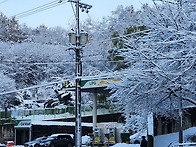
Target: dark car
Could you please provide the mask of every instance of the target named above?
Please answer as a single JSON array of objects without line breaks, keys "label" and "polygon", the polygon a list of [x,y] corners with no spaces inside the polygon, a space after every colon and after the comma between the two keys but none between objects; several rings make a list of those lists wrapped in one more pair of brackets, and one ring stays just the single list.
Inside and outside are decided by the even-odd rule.
[{"label": "dark car", "polygon": [[47,139],[47,137],[38,137],[40,138],[36,138],[35,140],[28,142],[27,141],[24,145],[24,147],[39,147],[41,141]]},{"label": "dark car", "polygon": [[50,136],[45,140],[43,140],[40,144],[41,147],[73,147],[74,145],[74,143],[73,136],[69,134],[54,134]]}]

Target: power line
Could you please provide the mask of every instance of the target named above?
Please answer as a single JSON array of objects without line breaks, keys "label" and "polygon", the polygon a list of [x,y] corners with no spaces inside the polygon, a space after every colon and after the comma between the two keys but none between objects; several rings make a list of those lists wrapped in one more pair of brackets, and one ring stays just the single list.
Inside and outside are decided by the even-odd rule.
[{"label": "power line", "polygon": [[[92,45],[91,44],[93,45],[105,42],[110,41],[117,39],[122,39],[126,37],[131,37],[132,35],[136,35],[142,33],[147,33],[151,31],[151,29],[147,29],[149,30],[145,30],[136,32],[123,35],[117,36],[118,37],[114,37],[107,39],[105,39],[97,41],[88,42],[87,46],[88,45]],[[70,48],[66,49],[68,50],[72,49]],[[88,50],[93,50],[91,48]],[[87,50],[89,49],[84,49]]]},{"label": "power line", "polygon": [[0,64],[16,64],[31,65],[52,65],[63,64],[70,63],[74,63],[75,61],[68,60],[59,62],[30,62],[32,61],[28,62],[22,62],[12,61],[8,61],[4,60],[6,61],[0,61]]},{"label": "power line", "polygon": [[[52,85],[59,84],[59,83],[61,84],[66,81],[72,81],[75,79],[71,78],[73,79],[69,78],[72,77],[72,75],[69,75],[69,76],[65,76],[63,80],[55,81],[57,82],[52,82],[45,84],[36,85],[20,89],[18,89],[10,91],[0,92],[0,95],[8,94],[13,93],[19,92],[27,90],[29,90],[37,88],[44,87]],[[106,74],[104,75],[90,76],[80,77],[83,78],[88,79],[103,78],[108,78],[108,75],[110,74]],[[65,77],[69,77],[67,78]]]},{"label": "power line", "polygon": [[68,2],[65,1],[61,3],[52,4],[50,5],[46,5],[45,7],[33,10],[22,14],[16,16],[16,18],[20,19],[21,18],[25,17],[38,13],[49,9],[63,4]]},{"label": "power line", "polygon": [[[105,39],[93,42],[89,42],[88,45],[93,44],[93,45],[97,43],[98,45],[98,43],[102,43],[107,41],[111,41],[117,39],[123,39],[125,37],[129,37],[133,35],[136,35],[142,33],[146,33],[152,30],[150,29],[146,30],[136,32],[123,35],[117,37],[113,37],[108,39]],[[92,49],[91,48],[91,50],[92,50]]]},{"label": "power line", "polygon": [[7,2],[9,0],[4,0],[0,2],[0,4]]},{"label": "power line", "polygon": [[[101,59],[91,60],[92,59],[86,60],[82,60],[82,62],[101,62],[116,63],[126,62],[133,61],[139,62],[140,61],[147,61],[151,60],[152,61],[162,60],[177,61],[194,60],[194,57],[190,57],[186,58],[186,57],[177,58],[173,57],[174,58],[170,57],[160,57],[158,58],[151,58],[148,60],[149,59],[142,59],[144,58],[137,59],[139,58],[135,59],[137,58],[131,58],[127,60],[126,59],[124,60],[117,60],[119,61],[105,59]],[[75,61],[73,60],[65,60],[58,62],[33,62],[35,63],[29,62],[22,62],[8,61],[4,60],[6,61],[1,61],[0,64],[13,64],[30,65],[60,65],[70,63],[75,63]],[[92,57],[101,56],[101,54],[97,54],[95,55],[89,55],[85,57]]]},{"label": "power line", "polygon": [[68,79],[60,81],[59,81],[47,83],[48,84],[37,85],[25,88],[16,90],[9,91],[5,92],[1,92],[0,95],[8,94],[13,93],[19,92],[27,90],[29,90],[37,88],[44,87],[57,84],[62,83],[65,81],[66,81],[70,80]]},{"label": "power line", "polygon": [[55,1],[48,3],[38,7],[31,9],[21,13],[17,14],[11,17],[15,17],[19,19],[25,17],[38,13],[54,7],[61,5],[68,2],[69,1]]},{"label": "power line", "polygon": [[[56,64],[61,64],[66,62],[70,63],[74,63],[76,61],[65,60],[64,61],[58,62],[33,62],[35,63],[29,62],[24,62],[8,61],[1,61],[0,64],[11,64],[9,63],[18,64],[28,64],[39,65]],[[134,33],[130,33],[125,35],[123,35],[116,37],[111,38],[102,40],[89,43],[87,44],[91,44],[95,45],[97,43],[102,43],[107,41],[111,41],[115,39],[122,39],[123,37],[127,37],[141,33],[149,32],[151,30],[146,30],[142,31],[139,31]],[[157,58],[152,58],[149,60],[177,60],[175,61],[183,60],[187,60],[194,59],[194,57],[188,57],[190,58],[183,57],[179,58],[173,57],[161,57]],[[128,60],[133,61],[149,61],[146,59],[135,59],[131,58]],[[82,57],[94,57],[103,55],[101,54],[95,54],[93,55],[87,55]],[[124,60],[118,61],[111,61],[106,59],[104,60],[99,60],[99,62],[100,61],[117,62],[124,62]],[[82,60],[85,62],[96,62],[97,60],[96,61],[92,60]],[[70,48],[65,49],[68,50],[70,50]],[[89,49],[85,49],[86,52]]]},{"label": "power line", "polygon": [[75,17],[76,19],[76,11],[75,13],[74,8],[72,2],[70,3]]},{"label": "power line", "polygon": [[20,13],[13,16],[11,17],[17,17],[21,15],[23,15],[27,13],[31,12],[43,7],[50,5],[54,3],[56,3],[56,1],[54,1],[49,3],[48,3],[38,7],[25,11]]}]

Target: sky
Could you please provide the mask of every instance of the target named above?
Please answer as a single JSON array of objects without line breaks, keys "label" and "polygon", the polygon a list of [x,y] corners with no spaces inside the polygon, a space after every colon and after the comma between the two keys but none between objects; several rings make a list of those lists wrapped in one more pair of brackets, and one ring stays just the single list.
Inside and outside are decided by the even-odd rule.
[{"label": "sky", "polygon": [[[35,28],[41,25],[44,25],[48,27],[53,27],[60,26],[64,28],[74,23],[75,21],[75,16],[74,18],[73,8],[75,8],[75,5],[72,7],[71,3],[66,0],[61,0],[61,1],[65,2],[62,4],[57,6],[38,13],[34,14],[24,17],[18,18],[16,17],[20,24],[25,24],[30,27]],[[111,15],[111,11],[114,11],[117,7],[119,5],[128,6],[133,5],[136,10],[140,9],[142,4],[147,3],[152,6],[152,0],[80,0],[81,3],[92,5],[92,7],[89,12],[88,14],[84,12],[83,14],[80,10],[80,21],[85,21],[85,19],[90,18],[95,21],[99,21],[104,17]],[[13,16],[17,16],[19,14],[27,11],[44,5],[53,2],[59,2],[60,0],[0,0],[0,11],[9,18]]]}]

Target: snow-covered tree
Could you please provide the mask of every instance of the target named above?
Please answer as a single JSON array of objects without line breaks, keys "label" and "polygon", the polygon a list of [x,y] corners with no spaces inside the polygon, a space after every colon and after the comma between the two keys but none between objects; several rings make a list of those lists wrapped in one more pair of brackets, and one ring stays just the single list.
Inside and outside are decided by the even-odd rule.
[{"label": "snow-covered tree", "polygon": [[[159,115],[176,118],[179,107],[181,97],[184,107],[194,104],[196,104],[196,62],[195,63],[196,57],[196,16],[195,18],[196,10],[196,1],[192,0],[179,0],[177,1],[163,1],[158,4],[156,2],[153,8],[146,5],[143,6],[142,14],[140,15],[139,24],[141,26],[146,26],[147,29],[144,36],[137,35],[142,31],[135,32],[133,37],[124,37],[123,40],[125,46],[120,55],[124,57],[125,61],[129,63],[129,69],[125,70],[119,74],[120,82],[112,86],[113,91],[114,93],[111,99],[116,102],[119,108],[125,112],[125,117],[127,121],[127,126],[133,129],[140,129],[145,128],[147,119],[139,119],[142,118],[147,118],[149,112],[153,112],[155,115]],[[134,121],[137,117],[138,121]],[[133,118],[133,116],[138,116]]]},{"label": "snow-covered tree", "polygon": [[[121,50],[123,53],[123,48],[126,47],[126,46],[121,36],[118,32],[114,32],[116,33],[112,34],[112,38],[114,38],[112,40],[114,47],[112,48],[108,51],[109,53],[108,60],[110,61],[114,61],[109,65],[113,66],[114,70],[119,70],[127,68],[128,66],[127,62],[123,59],[126,59],[122,56],[120,54]],[[138,31],[142,31],[146,30],[146,27],[144,26],[137,26],[133,25],[135,26],[131,26],[127,28],[126,29],[123,34],[123,36],[126,36],[127,38],[131,36],[132,37],[136,37],[131,33],[134,33]],[[138,33],[140,34],[136,34],[136,36],[142,36],[145,34],[143,33]],[[131,34],[133,35],[130,35]]]},{"label": "snow-covered tree", "polygon": [[[0,61],[1,63],[0,68],[3,74],[15,80],[16,84],[15,83],[16,89],[21,89],[26,88],[37,85],[37,86],[43,82],[50,82],[57,81],[58,77],[62,79],[66,76],[70,76],[74,75],[74,60],[71,52],[69,51],[64,52],[67,48],[67,46],[63,46],[67,43],[63,41],[62,35],[59,30],[59,36],[57,32],[53,37],[51,31],[47,29],[44,31],[46,37],[44,37],[40,33],[41,38],[33,41],[29,38],[34,36],[31,33],[31,29],[25,28],[26,33],[28,38],[19,43],[14,43],[13,41],[10,43],[9,39],[0,42]],[[27,95],[25,90],[21,93],[19,95],[20,100],[31,99],[36,99],[37,90],[31,89],[30,91],[31,95]],[[51,93],[55,94],[54,89],[51,89]],[[56,39],[58,43],[55,43],[55,38]],[[58,42],[58,39],[62,39],[62,40]],[[36,38],[39,38],[37,34]],[[52,43],[48,43],[49,40]],[[47,31],[49,35],[47,36]],[[55,32],[54,28],[53,32]]]},{"label": "snow-covered tree", "polygon": [[62,27],[49,28],[43,25],[40,26],[34,29],[29,29],[31,28],[25,29],[25,26],[22,27],[26,30],[26,31],[28,38],[24,41],[29,42],[33,42],[42,44],[55,45],[67,45],[68,43],[68,35],[65,29],[61,28]]},{"label": "snow-covered tree", "polygon": [[113,67],[110,63],[114,61],[107,61],[109,60],[108,56],[111,56],[112,52],[109,52],[114,45],[111,41],[111,37],[116,37],[112,35],[117,31],[119,35],[123,35],[124,32],[125,34],[125,29],[133,25],[136,25],[137,21],[137,16],[138,16],[140,12],[138,11],[134,11],[134,10],[133,6],[129,6],[125,7],[121,6],[117,6],[116,10],[112,11],[111,16],[105,17],[101,21],[97,22],[90,19],[81,24],[81,28],[88,33],[89,37],[89,42],[84,49],[83,55],[83,59],[84,75],[92,75],[103,74],[104,72],[113,71]]},{"label": "snow-covered tree", "polygon": [[14,103],[18,103],[15,96],[17,96],[13,93],[9,94],[4,93],[6,94],[2,94],[5,92],[12,91],[16,89],[15,85],[15,81],[12,79],[1,73],[0,74],[0,94],[1,92],[0,97],[0,110],[4,110],[6,111],[12,107],[13,107]]},{"label": "snow-covered tree", "polygon": [[26,40],[26,36],[25,34],[20,27],[20,26],[16,20],[15,19],[15,18],[8,19],[10,18],[8,18],[3,14],[1,12],[0,17],[0,40],[3,41],[16,42],[20,42],[24,40],[25,38]]}]

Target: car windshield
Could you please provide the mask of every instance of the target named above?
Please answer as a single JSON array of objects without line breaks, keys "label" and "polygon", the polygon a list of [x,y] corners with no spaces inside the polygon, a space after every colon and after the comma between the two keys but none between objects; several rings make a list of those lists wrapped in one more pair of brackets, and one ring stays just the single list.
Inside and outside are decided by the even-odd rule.
[{"label": "car windshield", "polygon": [[46,139],[47,140],[55,139],[57,137],[55,136],[51,136]]},{"label": "car windshield", "polygon": [[35,141],[39,141],[45,138],[43,137],[39,137],[41,138],[36,138]]}]

